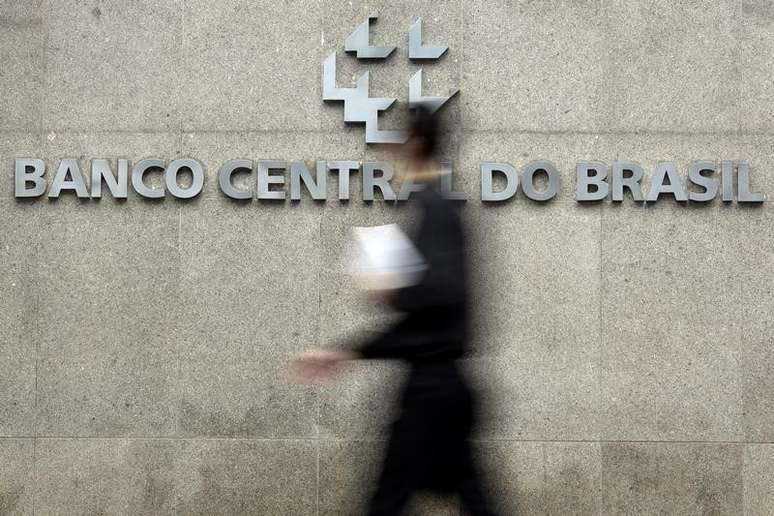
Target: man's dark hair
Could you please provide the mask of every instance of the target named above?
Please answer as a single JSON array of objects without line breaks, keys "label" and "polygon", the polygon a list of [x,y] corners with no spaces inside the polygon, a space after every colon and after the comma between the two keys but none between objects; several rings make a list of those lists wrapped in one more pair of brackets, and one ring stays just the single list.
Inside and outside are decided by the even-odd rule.
[{"label": "man's dark hair", "polygon": [[440,125],[437,117],[433,114],[425,106],[418,106],[415,110],[410,132],[410,138],[421,141],[421,156],[427,158],[432,157],[435,153],[439,137]]}]

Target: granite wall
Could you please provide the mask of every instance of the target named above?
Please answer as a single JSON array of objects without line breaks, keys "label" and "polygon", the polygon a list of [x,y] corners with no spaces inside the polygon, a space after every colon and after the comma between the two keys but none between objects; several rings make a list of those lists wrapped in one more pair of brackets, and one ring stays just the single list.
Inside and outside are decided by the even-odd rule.
[{"label": "granite wall", "polygon": [[[341,105],[321,102],[320,67],[325,55],[339,50],[339,84],[351,85],[362,70],[371,70],[371,94],[406,99],[408,78],[418,66],[407,59],[407,27],[422,16],[426,42],[451,46],[440,62],[424,64],[426,93],[442,94],[454,86],[462,91],[444,110],[450,133],[443,157],[454,162],[456,182],[471,197],[464,209],[473,231],[477,354],[467,367],[482,387],[488,415],[475,443],[492,476],[491,488],[505,514],[630,514],[774,514],[774,213],[772,206],[682,205],[668,199],[644,207],[633,202],[580,205],[573,198],[576,160],[638,160],[648,173],[658,161],[675,160],[685,172],[689,160],[747,160],[752,167],[752,187],[774,196],[774,3],[770,0],[438,0],[425,1],[231,0],[0,0],[0,500],[0,514],[227,514],[324,515],[356,514],[377,464],[400,366],[388,364],[357,364],[336,387],[313,388],[290,383],[282,369],[290,356],[311,346],[330,346],[387,316],[352,293],[339,261],[349,225],[412,218],[385,202],[362,203],[354,177],[352,202],[235,203],[218,192],[215,172],[227,158],[385,160],[384,150],[365,145],[362,126],[345,127]],[[14,157],[44,157],[51,176],[61,158],[78,158],[85,171],[91,158],[173,158],[197,157],[208,171],[205,191],[194,200],[101,199],[17,200],[13,194]],[[534,203],[518,194],[512,202],[484,206],[478,199],[478,165],[485,160],[522,165],[534,159],[551,159],[563,174],[561,194],[551,203]],[[400,47],[386,62],[364,64],[343,53],[343,40],[372,11],[380,12],[371,40]],[[458,514],[456,503],[424,497],[413,506],[419,514]],[[382,127],[398,127],[406,117],[397,109],[383,117]]]}]

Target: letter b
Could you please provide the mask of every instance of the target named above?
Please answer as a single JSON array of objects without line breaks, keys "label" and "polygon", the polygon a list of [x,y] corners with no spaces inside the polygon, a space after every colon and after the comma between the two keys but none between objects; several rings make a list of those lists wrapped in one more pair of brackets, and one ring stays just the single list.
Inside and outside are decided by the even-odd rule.
[{"label": "letter b", "polygon": [[[608,168],[606,164],[601,162],[585,161],[581,161],[577,163],[576,170],[577,175],[576,200],[580,202],[589,201],[599,201],[605,199],[609,193],[609,185],[606,181],[608,174]],[[596,190],[589,190],[593,185]]]},{"label": "letter b", "polygon": [[[43,178],[45,171],[45,164],[43,160],[39,159],[17,158],[15,161],[15,197],[38,197],[45,194],[46,184]],[[27,188],[28,183],[33,183],[33,188]]]}]

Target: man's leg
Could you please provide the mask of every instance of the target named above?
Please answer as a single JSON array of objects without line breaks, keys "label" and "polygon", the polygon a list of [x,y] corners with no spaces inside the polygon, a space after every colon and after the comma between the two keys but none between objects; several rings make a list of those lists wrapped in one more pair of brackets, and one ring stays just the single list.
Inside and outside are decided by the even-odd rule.
[{"label": "man's leg", "polygon": [[411,417],[397,421],[395,425],[387,447],[386,455],[378,484],[371,500],[368,512],[369,516],[393,516],[398,515],[408,502],[412,494],[420,488],[427,475],[432,455],[432,444],[427,438],[427,431],[420,422],[412,423]]},{"label": "man's leg", "polygon": [[480,481],[480,475],[476,464],[473,458],[469,443],[467,441],[460,451],[460,464],[461,474],[459,490],[462,505],[468,515],[473,516],[495,516],[496,514],[491,506],[490,501],[485,494]]}]

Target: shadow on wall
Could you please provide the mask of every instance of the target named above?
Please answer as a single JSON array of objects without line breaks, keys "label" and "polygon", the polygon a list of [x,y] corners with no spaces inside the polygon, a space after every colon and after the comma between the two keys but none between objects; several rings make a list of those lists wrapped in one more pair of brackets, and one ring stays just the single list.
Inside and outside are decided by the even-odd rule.
[{"label": "shadow on wall", "polygon": [[19,490],[11,492],[0,492],[0,515],[8,515],[15,514],[21,498],[21,493],[22,489],[20,488]]},{"label": "shadow on wall", "polygon": [[[570,444],[565,447],[561,444],[511,441],[474,441],[474,447],[483,471],[487,492],[501,515],[526,514],[552,515],[581,514],[598,514],[598,470],[593,466],[599,464],[598,446],[594,443]],[[320,476],[320,514],[350,516],[361,514],[375,484],[385,441],[330,441],[321,443]],[[410,514],[437,515],[457,515],[461,513],[458,498],[448,498],[424,492],[414,498]]]},{"label": "shadow on wall", "polygon": [[223,437],[240,437],[247,438],[262,434],[265,426],[265,407],[257,406],[249,407],[240,417],[229,413],[225,410],[208,410],[183,400],[180,405],[180,420],[181,430],[184,435],[195,435],[203,433],[207,435]]},{"label": "shadow on wall", "polygon": [[594,477],[589,475],[588,465],[566,463],[552,471],[549,476],[546,471],[553,468],[546,463],[544,443],[496,443],[492,442],[480,444],[481,463],[485,469],[485,477],[489,479],[489,490],[490,496],[499,514],[507,515],[518,514],[553,515],[586,514],[598,514],[598,493]]},{"label": "shadow on wall", "polygon": [[[29,489],[35,489],[35,511],[44,514],[60,513],[64,508],[69,513],[96,515],[129,514],[167,514],[174,512],[176,483],[175,468],[179,447],[175,441],[149,440],[94,439],[87,442],[77,439],[50,439],[39,442],[38,447],[36,484]],[[11,511],[0,514],[16,514]]]}]

